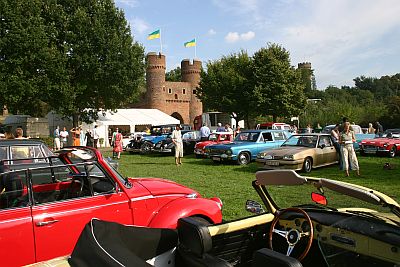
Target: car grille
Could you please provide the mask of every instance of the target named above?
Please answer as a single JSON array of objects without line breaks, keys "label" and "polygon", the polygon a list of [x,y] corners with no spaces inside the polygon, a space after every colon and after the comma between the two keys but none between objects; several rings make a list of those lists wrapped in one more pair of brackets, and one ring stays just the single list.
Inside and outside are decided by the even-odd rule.
[{"label": "car grille", "polygon": [[220,154],[224,154],[226,150],[224,149],[211,149],[210,152],[210,154],[217,154],[215,155]]},{"label": "car grille", "polygon": [[373,145],[363,145],[363,147],[362,145],[363,149],[368,149],[373,150],[377,149],[377,147]]},{"label": "car grille", "polygon": [[272,156],[272,159],[277,160],[283,159],[283,156]]}]

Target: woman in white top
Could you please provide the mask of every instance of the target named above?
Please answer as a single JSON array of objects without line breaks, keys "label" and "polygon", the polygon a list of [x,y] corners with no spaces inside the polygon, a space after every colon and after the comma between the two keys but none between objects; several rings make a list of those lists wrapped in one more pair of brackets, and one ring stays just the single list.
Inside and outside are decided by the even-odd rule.
[{"label": "woman in white top", "polygon": [[172,133],[171,139],[174,144],[175,148],[175,164],[178,166],[182,164],[183,150],[183,146],[181,130],[181,126],[179,125],[177,125],[175,129]]},{"label": "woman in white top", "polygon": [[358,162],[356,154],[354,150],[353,143],[356,141],[354,131],[350,130],[350,123],[345,121],[344,125],[344,129],[341,133],[339,137],[339,142],[341,145],[342,150],[343,154],[343,166],[345,171],[345,175],[349,177],[349,160],[350,158],[351,165],[354,170],[356,170],[357,176],[359,176],[360,175]]}]

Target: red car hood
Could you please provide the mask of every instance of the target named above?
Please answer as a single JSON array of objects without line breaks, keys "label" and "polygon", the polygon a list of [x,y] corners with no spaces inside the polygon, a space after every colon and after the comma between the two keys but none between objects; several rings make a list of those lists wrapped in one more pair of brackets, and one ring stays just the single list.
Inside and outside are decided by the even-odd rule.
[{"label": "red car hood", "polygon": [[192,189],[188,188],[184,186],[168,180],[157,178],[141,178],[139,179],[133,179],[133,181],[140,184],[148,190],[153,196],[166,195],[185,195],[195,193],[199,196],[201,195]]},{"label": "red car hood", "polygon": [[205,141],[201,142],[198,142],[195,146],[195,148],[203,148],[208,145],[212,144],[216,144],[218,142],[212,141]]}]

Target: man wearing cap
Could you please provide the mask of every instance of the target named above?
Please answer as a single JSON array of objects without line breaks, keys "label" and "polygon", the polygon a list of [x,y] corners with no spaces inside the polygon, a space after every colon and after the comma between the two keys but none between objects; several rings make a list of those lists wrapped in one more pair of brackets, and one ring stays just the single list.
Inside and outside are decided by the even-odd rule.
[{"label": "man wearing cap", "polygon": [[172,142],[174,143],[175,149],[175,164],[178,166],[182,164],[183,150],[183,144],[182,140],[181,127],[180,125],[176,125],[176,127],[171,136]]}]

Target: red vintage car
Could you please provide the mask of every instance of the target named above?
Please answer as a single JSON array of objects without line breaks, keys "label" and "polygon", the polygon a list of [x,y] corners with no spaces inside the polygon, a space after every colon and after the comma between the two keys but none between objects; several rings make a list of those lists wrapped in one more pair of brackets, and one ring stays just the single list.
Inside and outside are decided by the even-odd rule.
[{"label": "red vintage car", "polygon": [[209,137],[209,140],[196,143],[194,150],[195,155],[198,159],[204,157],[204,150],[207,145],[217,144],[222,143],[228,143],[233,141],[233,134],[228,132],[214,132],[216,133],[211,133]]},{"label": "red vintage car", "polygon": [[[114,169],[102,156],[100,152],[92,148],[76,147],[62,149],[58,156],[52,156],[40,159],[48,161],[50,166],[24,168],[18,167],[18,160],[6,160],[0,161],[0,257],[2,266],[19,266],[49,259],[71,253],[82,230],[89,221],[94,218],[126,224],[162,228],[176,228],[178,219],[184,217],[191,217],[211,223],[219,223],[222,219],[222,202],[217,198],[207,199],[202,197],[195,191],[171,181],[154,178],[125,178]],[[34,157],[22,160],[35,161]]]},{"label": "red vintage car", "polygon": [[370,139],[365,139],[361,141],[360,146],[360,151],[361,155],[370,154],[368,153],[379,154],[385,154],[392,158],[396,156],[395,155],[400,153],[400,138],[398,137],[391,137],[385,136],[387,137],[382,137]]}]

